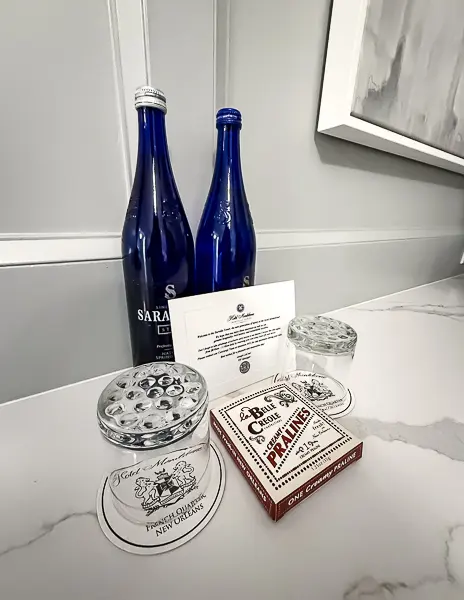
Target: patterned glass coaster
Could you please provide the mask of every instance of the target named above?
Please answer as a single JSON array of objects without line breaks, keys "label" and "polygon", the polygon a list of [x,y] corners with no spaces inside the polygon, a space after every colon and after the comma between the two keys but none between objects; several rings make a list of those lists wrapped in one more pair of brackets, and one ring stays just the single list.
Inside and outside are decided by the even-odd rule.
[{"label": "patterned glass coaster", "polygon": [[[115,507],[112,495],[108,485],[108,476],[103,479],[97,495],[97,517],[102,530],[109,541],[119,548],[127,552],[140,555],[151,555],[163,553],[174,549],[186,543],[198,534],[210,521],[218,508],[223,496],[225,485],[225,471],[223,458],[216,445],[211,441],[211,447],[209,467],[210,472],[208,486],[204,493],[185,503],[179,502],[171,505],[172,518],[163,518],[156,520],[156,512],[153,516],[154,520],[145,524],[136,524],[123,517]],[[164,479],[159,485],[167,485]]]},{"label": "patterned glass coaster", "polygon": [[290,372],[277,374],[274,378],[274,383],[281,382],[286,382],[292,387],[313,403],[331,417],[337,419],[346,415],[352,411],[355,405],[355,398],[351,390],[335,379],[324,374],[300,370]]}]

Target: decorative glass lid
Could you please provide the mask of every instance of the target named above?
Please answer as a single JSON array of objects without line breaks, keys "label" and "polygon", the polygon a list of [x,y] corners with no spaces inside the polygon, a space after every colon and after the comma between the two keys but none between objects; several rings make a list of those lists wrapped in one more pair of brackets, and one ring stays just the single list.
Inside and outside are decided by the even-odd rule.
[{"label": "decorative glass lid", "polygon": [[103,390],[98,401],[97,413],[100,430],[109,441],[126,448],[149,449],[165,446],[185,436],[196,427],[207,408],[208,395],[206,383],[202,375],[191,367],[175,362],[151,363],[132,368],[120,374]]},{"label": "decorative glass lid", "polygon": [[338,320],[323,316],[300,316],[292,319],[288,326],[288,338],[296,347],[311,353],[327,355],[353,354],[357,343],[357,336],[356,332],[350,325]]}]

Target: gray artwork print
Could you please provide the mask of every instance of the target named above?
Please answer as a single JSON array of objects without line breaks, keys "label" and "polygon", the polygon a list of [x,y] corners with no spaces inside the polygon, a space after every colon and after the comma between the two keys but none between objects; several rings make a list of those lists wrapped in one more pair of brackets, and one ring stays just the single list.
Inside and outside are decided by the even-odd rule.
[{"label": "gray artwork print", "polygon": [[464,0],[369,0],[352,107],[352,115],[424,143],[464,158]]}]

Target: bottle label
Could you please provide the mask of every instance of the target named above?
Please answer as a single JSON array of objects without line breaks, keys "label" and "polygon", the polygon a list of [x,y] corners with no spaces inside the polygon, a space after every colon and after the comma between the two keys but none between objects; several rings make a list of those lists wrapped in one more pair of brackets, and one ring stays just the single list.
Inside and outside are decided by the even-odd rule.
[{"label": "bottle label", "polygon": [[168,284],[165,288],[165,297],[167,300],[176,298],[177,294],[175,288],[173,284]]},{"label": "bottle label", "polygon": [[150,310],[138,309],[137,313],[137,317],[139,321],[161,323],[170,322],[169,312],[167,308],[163,308],[160,310]]},{"label": "bottle label", "polygon": [[170,317],[167,300],[177,297],[177,293],[174,284],[169,283],[164,286],[164,297],[161,295],[163,291],[159,289],[160,294],[150,298],[150,303],[140,303],[141,298],[134,308],[136,325],[133,332],[136,335],[137,357],[133,359],[139,364],[144,362],[159,361],[170,361],[174,360],[174,355],[171,331]]}]

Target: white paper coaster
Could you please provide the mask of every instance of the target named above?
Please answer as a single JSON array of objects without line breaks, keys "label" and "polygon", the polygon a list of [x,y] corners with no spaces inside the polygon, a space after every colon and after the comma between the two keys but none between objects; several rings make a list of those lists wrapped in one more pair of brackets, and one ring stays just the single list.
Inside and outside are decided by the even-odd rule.
[{"label": "white paper coaster", "polygon": [[121,516],[114,506],[111,493],[108,487],[108,477],[103,479],[97,494],[97,515],[99,523],[105,536],[117,547],[130,553],[142,555],[154,555],[172,550],[186,543],[199,533],[209,522],[214,515],[221,501],[225,486],[225,471],[223,458],[216,445],[211,441],[210,464],[210,480],[206,492],[196,501],[193,507],[178,507],[179,516],[169,523],[156,525],[156,521],[146,525],[138,525],[131,522]]},{"label": "white paper coaster", "polygon": [[343,386],[340,382],[329,376],[302,370],[298,370],[285,373],[279,373],[274,378],[274,383],[281,382],[286,382],[293,387],[305,397],[313,402],[315,406],[322,410],[329,416],[336,419],[343,417],[352,411],[355,405],[355,398],[352,390]]}]

